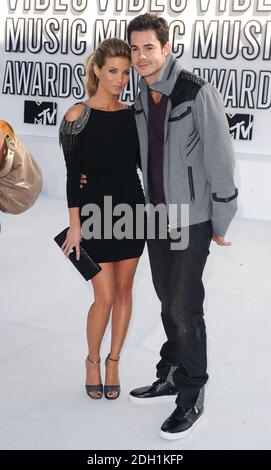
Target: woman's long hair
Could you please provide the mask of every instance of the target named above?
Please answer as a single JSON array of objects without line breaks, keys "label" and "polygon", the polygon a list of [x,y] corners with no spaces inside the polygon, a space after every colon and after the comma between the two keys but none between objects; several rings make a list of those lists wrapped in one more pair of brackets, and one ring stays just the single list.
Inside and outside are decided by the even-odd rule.
[{"label": "woman's long hair", "polygon": [[131,60],[131,54],[130,49],[127,43],[121,39],[113,38],[109,38],[101,42],[95,52],[90,55],[87,59],[85,69],[86,67],[86,89],[89,96],[90,97],[96,94],[98,86],[98,80],[95,74],[94,69],[94,64],[96,64],[100,69],[105,65],[106,59],[116,57],[123,57]]}]

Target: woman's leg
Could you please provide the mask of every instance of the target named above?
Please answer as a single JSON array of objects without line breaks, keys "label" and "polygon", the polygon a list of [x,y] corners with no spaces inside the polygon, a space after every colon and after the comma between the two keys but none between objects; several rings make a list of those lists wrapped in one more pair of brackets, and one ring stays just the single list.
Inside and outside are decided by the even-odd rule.
[{"label": "woman's leg", "polygon": [[[101,383],[100,366],[98,362],[100,358],[100,349],[105,330],[109,320],[110,314],[114,300],[114,268],[113,263],[100,263],[102,269],[92,280],[94,295],[94,302],[91,306],[88,314],[87,325],[87,337],[89,357],[94,363],[86,359],[86,365],[87,373],[86,380],[86,384],[96,385]],[[91,392],[90,395],[95,398],[99,398],[102,392]]]},{"label": "woman's leg", "polygon": [[[131,259],[125,260],[114,263],[115,283],[115,292],[112,316],[112,331],[110,355],[111,359],[118,359],[126,336],[131,316],[132,308],[132,291],[134,276],[138,264],[139,258],[133,258]],[[106,376],[105,383],[108,385],[119,385],[118,365],[117,361],[108,360],[106,364]],[[109,392],[108,395],[113,397],[118,392]]]}]

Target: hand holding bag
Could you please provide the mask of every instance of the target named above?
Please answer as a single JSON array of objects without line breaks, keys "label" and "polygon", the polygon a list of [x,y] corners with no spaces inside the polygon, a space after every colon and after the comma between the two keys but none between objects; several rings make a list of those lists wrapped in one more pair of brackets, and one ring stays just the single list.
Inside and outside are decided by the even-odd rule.
[{"label": "hand holding bag", "polygon": [[[84,278],[87,282],[89,280],[101,271],[101,266],[94,261],[88,254],[80,244],[80,258],[78,261],[76,258],[76,253],[75,249],[69,254],[69,259]],[[55,242],[59,245],[60,249],[66,238],[69,227],[67,227],[54,238]]]}]

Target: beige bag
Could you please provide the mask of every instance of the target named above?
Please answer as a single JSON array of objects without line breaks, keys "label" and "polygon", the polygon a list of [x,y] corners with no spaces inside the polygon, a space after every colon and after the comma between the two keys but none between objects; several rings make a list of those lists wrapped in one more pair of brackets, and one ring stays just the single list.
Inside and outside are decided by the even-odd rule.
[{"label": "beige bag", "polygon": [[41,191],[42,187],[42,176],[41,171],[36,163],[30,154],[15,134],[14,137],[6,136],[6,142],[8,149],[4,160],[0,168],[0,210],[7,213],[16,214],[22,213],[33,205]]}]

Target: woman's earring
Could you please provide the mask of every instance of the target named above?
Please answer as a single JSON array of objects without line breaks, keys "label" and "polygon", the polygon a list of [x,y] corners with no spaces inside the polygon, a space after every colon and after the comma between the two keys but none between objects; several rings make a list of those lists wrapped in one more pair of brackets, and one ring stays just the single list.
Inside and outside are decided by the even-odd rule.
[{"label": "woman's earring", "polygon": [[98,84],[99,81],[99,77],[98,79],[97,75],[95,75],[95,79]]}]

